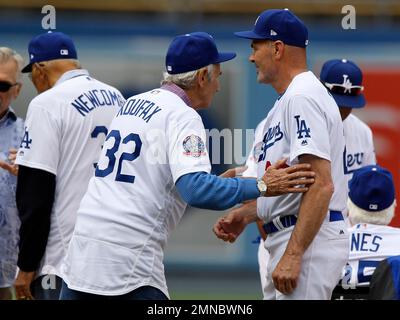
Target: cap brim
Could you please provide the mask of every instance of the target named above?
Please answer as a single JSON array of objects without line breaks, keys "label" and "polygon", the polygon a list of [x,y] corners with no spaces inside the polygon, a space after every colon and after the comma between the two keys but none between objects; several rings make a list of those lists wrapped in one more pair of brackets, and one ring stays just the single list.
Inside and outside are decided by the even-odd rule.
[{"label": "cap brim", "polygon": [[27,65],[21,70],[21,73],[28,73],[32,71],[32,63],[31,63]]},{"label": "cap brim", "polygon": [[218,59],[213,63],[220,63],[234,59],[236,57],[236,53],[230,52],[223,52],[218,54]]},{"label": "cap brim", "polygon": [[260,40],[268,39],[267,37],[258,35],[252,31],[242,31],[240,32],[235,32],[234,35],[241,38],[251,39],[255,39]]},{"label": "cap brim", "polygon": [[336,102],[339,107],[357,108],[361,108],[364,107],[366,103],[365,96],[361,94],[357,96],[341,95],[339,94],[331,93]]}]

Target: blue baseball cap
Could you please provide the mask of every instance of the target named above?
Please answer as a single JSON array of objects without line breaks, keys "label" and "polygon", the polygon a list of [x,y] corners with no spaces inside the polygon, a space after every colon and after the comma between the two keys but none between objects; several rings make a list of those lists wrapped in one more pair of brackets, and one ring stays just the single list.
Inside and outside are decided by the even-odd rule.
[{"label": "blue baseball cap", "polygon": [[329,90],[339,107],[356,108],[361,108],[365,106],[366,102],[364,94],[362,94],[363,89],[362,82],[363,77],[361,69],[352,61],[345,59],[335,59],[326,61],[322,67],[320,74],[320,80]]},{"label": "blue baseball cap", "polygon": [[256,40],[274,40],[272,41],[280,40],[288,45],[305,48],[308,44],[308,31],[306,26],[300,19],[287,9],[271,9],[263,12],[259,15],[255,22],[253,30],[248,31],[244,31],[233,33],[238,37]]},{"label": "blue baseball cap", "polygon": [[392,175],[388,170],[377,165],[370,165],[361,168],[355,171],[352,178],[349,183],[349,196],[353,203],[363,210],[375,212],[383,210],[391,206],[395,199],[395,190]]},{"label": "blue baseball cap", "polygon": [[197,70],[208,65],[221,63],[233,59],[236,55],[236,53],[230,52],[218,52],[215,42],[212,36],[205,32],[193,32],[193,33],[176,36],[172,41],[168,49],[166,57],[166,69],[169,74],[177,74]]},{"label": "blue baseball cap", "polygon": [[49,32],[47,33],[41,34],[35,37],[30,41],[28,49],[29,57],[29,64],[24,67],[21,72],[24,73],[31,72],[32,68],[32,64],[34,63],[59,59],[77,59],[77,53],[73,42],[71,38],[67,35],[61,32]]}]

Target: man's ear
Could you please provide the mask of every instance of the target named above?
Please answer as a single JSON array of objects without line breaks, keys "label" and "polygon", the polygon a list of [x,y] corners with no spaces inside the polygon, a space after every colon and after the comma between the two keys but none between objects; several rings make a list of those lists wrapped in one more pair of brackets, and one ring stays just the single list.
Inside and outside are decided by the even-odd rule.
[{"label": "man's ear", "polygon": [[276,60],[280,60],[282,59],[285,48],[285,46],[283,42],[281,41],[275,41],[273,44],[273,54]]},{"label": "man's ear", "polygon": [[203,88],[206,83],[208,83],[208,68],[204,68],[200,70],[197,75],[197,82],[199,86],[199,87]]},{"label": "man's ear", "polygon": [[18,96],[20,92],[22,87],[22,83],[18,83],[16,86],[16,89],[14,93],[14,98],[15,100]]}]

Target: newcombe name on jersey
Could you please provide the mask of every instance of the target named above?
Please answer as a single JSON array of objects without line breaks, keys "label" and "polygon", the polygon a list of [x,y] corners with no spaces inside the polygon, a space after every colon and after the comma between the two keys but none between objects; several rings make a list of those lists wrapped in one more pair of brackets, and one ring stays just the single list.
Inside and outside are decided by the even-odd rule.
[{"label": "newcombe name on jersey", "polygon": [[124,115],[131,115],[136,116],[141,118],[148,123],[154,115],[162,110],[160,107],[156,106],[154,102],[144,99],[134,98],[128,100],[122,108],[117,113],[116,117]]},{"label": "newcombe name on jersey", "polygon": [[125,100],[118,92],[111,90],[99,89],[93,89],[95,90],[90,90],[81,94],[76,99],[71,102],[71,105],[76,108],[76,109],[81,115],[85,117],[91,111],[98,107],[105,106],[113,106],[117,105],[122,106]]}]

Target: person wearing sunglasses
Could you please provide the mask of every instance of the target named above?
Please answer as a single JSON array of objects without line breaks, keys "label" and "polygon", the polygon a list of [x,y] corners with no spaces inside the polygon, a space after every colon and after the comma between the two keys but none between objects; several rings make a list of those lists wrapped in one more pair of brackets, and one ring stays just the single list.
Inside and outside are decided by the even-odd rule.
[{"label": "person wearing sunglasses", "polygon": [[22,70],[23,73],[30,73],[32,81],[39,94],[31,101],[28,108],[23,137],[17,155],[16,163],[20,166],[17,181],[16,200],[21,221],[18,266],[20,270],[15,282],[16,299],[58,299],[61,283],[59,268],[74,228],[76,212],[94,170],[111,121],[126,100],[117,89],[99,81],[90,76],[89,72],[81,67],[75,46],[71,38],[62,32],[49,32],[38,35],[30,41],[28,49],[30,61]]},{"label": "person wearing sunglasses", "polygon": [[363,75],[361,69],[353,61],[345,59],[333,59],[325,62],[322,67],[320,74],[320,80],[335,100],[338,106],[343,122],[345,141],[346,146],[343,157],[344,161],[344,172],[348,183],[352,177],[354,171],[364,166],[376,164],[376,157],[374,149],[372,130],[365,123],[353,114],[351,114],[353,109],[362,109],[366,104],[366,100],[363,92],[365,87],[362,85]]},{"label": "person wearing sunglasses", "polygon": [[19,147],[24,131],[24,123],[23,119],[19,118],[11,107],[11,103],[18,97],[21,89],[21,71],[23,64],[23,60],[21,56],[12,49],[7,47],[0,47],[0,274],[0,300],[11,299],[11,290],[17,270],[18,242],[19,219],[15,200],[16,178],[16,167],[11,159],[15,154],[15,149]]}]

